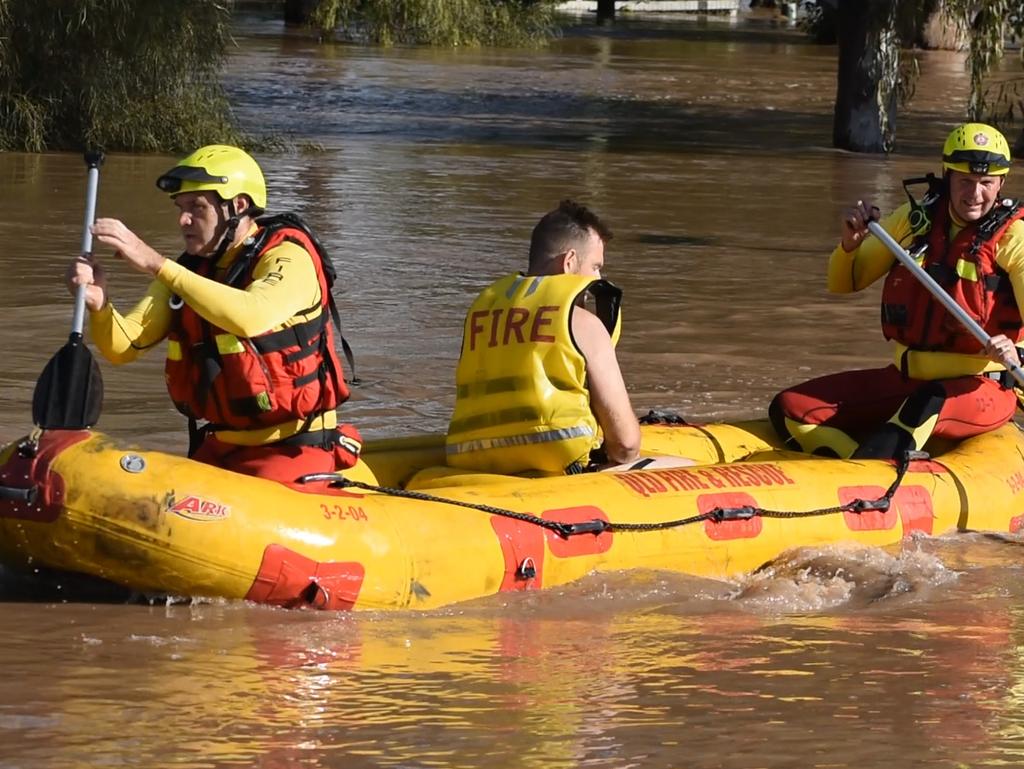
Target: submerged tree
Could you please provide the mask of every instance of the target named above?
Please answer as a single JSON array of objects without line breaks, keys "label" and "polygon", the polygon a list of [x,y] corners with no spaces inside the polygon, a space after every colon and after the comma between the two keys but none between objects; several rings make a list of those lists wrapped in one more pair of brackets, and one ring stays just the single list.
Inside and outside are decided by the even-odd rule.
[{"label": "submerged tree", "polygon": [[343,36],[382,44],[407,43],[425,43],[446,46],[509,45],[531,44],[547,39],[554,31],[553,0],[319,0],[310,21],[325,34],[331,34],[338,30]]},{"label": "submerged tree", "polygon": [[[967,64],[971,76],[966,117],[973,120],[1007,121],[1024,114],[1024,77],[1006,80],[993,87],[986,86],[986,79],[1003,53],[1004,43],[1008,33],[1024,34],[1024,8],[1020,0],[819,0],[809,31],[819,39],[826,39],[830,30],[822,28],[821,23],[833,17],[824,11],[834,11],[834,29],[839,43],[839,72],[834,125],[834,146],[857,151],[891,151],[894,142],[897,105],[906,94],[912,93],[913,67],[907,67],[902,50],[920,42],[925,22],[936,17],[961,40],[969,41]],[[1024,148],[1023,132],[1017,147]]]},{"label": "submerged tree", "polygon": [[902,50],[908,40],[916,38],[925,18],[936,11],[936,0],[839,0],[835,12],[839,50],[837,89],[833,128],[833,142],[835,147],[860,152],[890,152],[894,146],[897,105],[912,92],[914,61],[903,59]]},{"label": "submerged tree", "polygon": [[0,0],[0,149],[35,151],[92,147],[124,151],[187,150],[205,143],[239,140],[219,77],[229,39],[230,0],[191,0],[185,5],[157,0]]},{"label": "submerged tree", "polygon": [[860,152],[888,151],[892,146],[895,112],[895,93],[886,75],[894,70],[893,58],[899,55],[893,40],[894,33],[892,19],[895,7],[893,0],[840,0],[838,7],[838,60],[837,89],[833,126],[833,143],[835,147]]},{"label": "submerged tree", "polygon": [[[971,88],[968,106],[968,117],[973,120],[987,120],[998,123],[1009,122],[1024,116],[1024,76],[1006,79],[991,87],[985,81],[1003,54],[1005,41],[1011,32],[1019,37],[1024,35],[1024,8],[1021,3],[1008,0],[949,0],[957,15],[957,20],[963,29],[970,32],[970,40],[968,64],[971,77]],[[1024,131],[1019,131],[1015,151],[1024,151]]]}]

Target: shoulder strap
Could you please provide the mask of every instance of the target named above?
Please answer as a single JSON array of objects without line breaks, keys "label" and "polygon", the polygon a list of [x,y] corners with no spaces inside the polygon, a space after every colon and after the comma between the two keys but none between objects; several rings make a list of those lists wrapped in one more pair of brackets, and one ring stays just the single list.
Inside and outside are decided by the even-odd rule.
[{"label": "shoulder strap", "polygon": [[[204,257],[183,252],[176,259],[177,262],[190,271],[200,274],[203,274],[199,267],[207,261]],[[183,301],[180,296],[176,294],[172,294],[169,300],[169,306],[173,312],[172,319],[172,324],[177,327],[180,323],[180,314],[179,312],[183,305]]]},{"label": "shoulder strap", "polygon": [[[943,196],[946,186],[944,178],[936,177],[932,172],[923,177],[917,177],[903,180],[902,184],[908,198],[910,205],[908,220],[911,227],[911,231],[914,236],[922,236],[930,231],[932,222],[932,210]],[[912,194],[910,187],[927,183],[927,190],[924,196],[919,200]]]},{"label": "shoulder strap", "polygon": [[[343,335],[338,307],[331,290],[337,278],[337,272],[332,260],[315,232],[298,214],[291,212],[284,212],[276,214],[260,216],[255,220],[260,229],[252,246],[252,256],[261,253],[266,247],[271,238],[279,234],[283,230],[296,230],[302,233],[313,246],[313,257],[319,259],[327,287],[326,303],[333,323],[337,330],[350,377],[349,384],[358,385],[359,381],[355,374],[355,363],[352,348]],[[281,239],[289,239],[286,231],[281,235]]]},{"label": "shoulder strap", "polygon": [[977,227],[978,236],[977,241],[984,242],[989,240],[1001,232],[1017,216],[1021,206],[1020,201],[1010,198],[1006,198],[999,201],[986,218]]},{"label": "shoulder strap", "polygon": [[332,260],[316,234],[312,229],[299,215],[292,212],[286,212],[273,215],[259,216],[255,221],[261,229],[258,238],[258,244],[262,247],[271,236],[282,229],[294,229],[303,233],[313,245],[317,256],[320,258],[324,274],[329,286],[333,286],[337,278],[337,273]]}]

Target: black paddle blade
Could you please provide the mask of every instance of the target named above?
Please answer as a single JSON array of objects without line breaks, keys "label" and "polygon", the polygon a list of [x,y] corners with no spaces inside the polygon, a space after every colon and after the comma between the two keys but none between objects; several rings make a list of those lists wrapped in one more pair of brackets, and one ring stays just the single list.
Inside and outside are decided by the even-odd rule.
[{"label": "black paddle blade", "polygon": [[61,429],[72,430],[89,428],[99,420],[103,396],[103,384],[98,364],[80,336],[72,334],[68,342],[49,361],[40,376],[33,394],[32,412],[34,424],[44,429]]}]

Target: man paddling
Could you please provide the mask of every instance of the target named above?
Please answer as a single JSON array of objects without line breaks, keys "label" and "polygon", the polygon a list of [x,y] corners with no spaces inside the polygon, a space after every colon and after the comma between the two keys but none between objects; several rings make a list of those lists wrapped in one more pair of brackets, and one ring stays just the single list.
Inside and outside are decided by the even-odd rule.
[{"label": "man paddling", "polygon": [[158,179],[156,184],[173,199],[186,251],[175,261],[160,255],[117,219],[98,218],[92,228],[95,238],[135,270],[155,277],[141,301],[123,316],[109,302],[104,272],[98,261],[82,256],[70,265],[66,275],[69,291],[84,283],[93,341],[109,361],[121,365],[167,338],[166,378],[172,401],[190,420],[190,457],[233,471],[289,483],[308,473],[329,472],[354,465],[361,444],[357,430],[348,425],[338,427],[335,408],[349,396],[335,348],[330,288],[334,275],[331,263],[308,228],[295,215],[262,216],[267,200],[264,177],[256,161],[237,147],[213,144],[195,151]]},{"label": "man paddling", "polygon": [[[572,474],[589,469],[630,469],[638,459],[641,440],[640,428],[623,381],[614,347],[619,333],[621,290],[600,277],[611,231],[591,210],[567,199],[540,220],[532,232],[527,272],[505,276],[481,292],[466,315],[462,350],[456,374],[457,396],[445,447],[449,466],[498,473]],[[662,466],[693,464],[686,458],[640,459],[645,467],[656,461]],[[593,313],[583,305],[591,299]]]},{"label": "man paddling", "polygon": [[[828,289],[838,294],[859,291],[885,276],[882,298],[882,330],[895,344],[896,364],[878,369],[850,371],[817,378],[781,392],[773,400],[768,412],[778,433],[804,451],[856,458],[893,458],[908,450],[920,450],[931,435],[958,440],[997,428],[1011,419],[1018,402],[1005,366],[1021,364],[1016,345],[1024,336],[1021,315],[1024,286],[1024,210],[1017,202],[1000,196],[1011,164],[1010,148],[1001,132],[983,123],[966,123],[952,130],[943,147],[943,176],[904,181],[910,201],[879,222],[882,228],[917,256],[926,270],[991,337],[985,347],[963,327],[895,257],[885,244],[868,233],[868,222],[878,218],[878,209],[865,199],[842,214],[841,241],[829,258]],[[928,183],[928,194],[918,202],[908,188],[917,183]]]}]

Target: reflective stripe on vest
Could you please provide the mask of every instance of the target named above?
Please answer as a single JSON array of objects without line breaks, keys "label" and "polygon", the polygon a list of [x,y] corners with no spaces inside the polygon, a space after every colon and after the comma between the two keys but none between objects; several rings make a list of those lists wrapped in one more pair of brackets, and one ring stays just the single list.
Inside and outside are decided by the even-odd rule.
[{"label": "reflective stripe on vest", "polygon": [[246,349],[240,340],[236,336],[229,334],[216,334],[214,337],[218,352],[222,355],[239,354],[246,352]]},{"label": "reflective stripe on vest", "polygon": [[479,439],[446,445],[446,454],[450,456],[470,452],[475,452],[517,446],[526,446],[555,441],[565,441],[583,437],[595,437],[597,433],[587,425],[581,425],[576,427],[551,430],[535,433],[516,435],[502,438]]},{"label": "reflective stripe on vest", "polygon": [[[236,335],[226,334],[216,334],[214,338],[217,349],[221,355],[240,354],[246,352],[244,345]],[[170,360],[175,361],[180,361],[183,357],[183,352],[181,342],[175,339],[169,339],[166,357]]]},{"label": "reflective stripe on vest", "polygon": [[978,278],[977,266],[963,259],[959,259],[956,263],[956,273],[961,278],[973,282],[977,282]]}]

